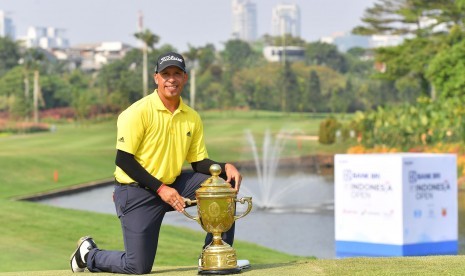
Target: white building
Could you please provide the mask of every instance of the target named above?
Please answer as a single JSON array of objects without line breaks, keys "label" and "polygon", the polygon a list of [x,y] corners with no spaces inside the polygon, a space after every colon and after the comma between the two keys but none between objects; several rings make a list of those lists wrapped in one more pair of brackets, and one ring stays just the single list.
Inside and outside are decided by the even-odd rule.
[{"label": "white building", "polygon": [[365,48],[369,48],[371,40],[369,36],[365,36],[355,35],[348,33],[337,32],[329,36],[323,37],[320,40],[320,42],[331,44],[337,46],[338,50],[342,52],[345,52],[350,49],[356,47]]},{"label": "white building", "polygon": [[285,34],[293,35],[291,36],[295,37],[301,37],[301,22],[300,11],[299,7],[295,4],[281,4],[274,7],[272,11],[272,36],[281,36]]},{"label": "white building", "polygon": [[322,37],[319,42],[329,43],[327,44],[333,44],[337,46],[339,51],[345,52],[351,48],[357,47],[366,48],[376,48],[383,47],[396,46],[402,43],[404,39],[404,36],[394,35],[379,35],[365,36],[355,35],[348,33],[337,32],[330,36]]},{"label": "white building", "polygon": [[372,48],[386,47],[395,46],[402,44],[404,37],[403,36],[395,35],[372,35],[370,38],[369,47]]},{"label": "white building", "polygon": [[281,62],[285,59],[287,61],[291,62],[304,60],[305,58],[305,50],[303,47],[293,46],[288,46],[284,47],[280,46],[268,46],[263,48],[263,54],[266,60],[270,62]]},{"label": "white building", "polygon": [[69,47],[69,42],[67,38],[65,38],[65,31],[66,30],[52,27],[40,27],[30,26],[27,31],[26,37],[24,37],[21,39],[23,42],[25,47],[30,48],[35,48],[37,47],[45,49],[64,49]]},{"label": "white building", "polygon": [[0,37],[4,37],[8,36],[9,37],[13,40],[15,40],[15,27],[14,27],[12,19],[7,15],[7,13],[1,10],[0,11]]},{"label": "white building", "polygon": [[257,39],[257,13],[256,4],[248,0],[232,0],[232,34],[233,38],[240,39],[245,41],[252,42]]},{"label": "white building", "polygon": [[79,56],[80,58],[79,62],[80,62],[79,66],[82,70],[89,71],[96,71],[100,69],[104,65],[116,60],[122,59],[126,54],[132,47],[122,42],[100,42],[102,43],[87,44],[83,44],[77,45],[71,48],[70,53],[73,56]]}]

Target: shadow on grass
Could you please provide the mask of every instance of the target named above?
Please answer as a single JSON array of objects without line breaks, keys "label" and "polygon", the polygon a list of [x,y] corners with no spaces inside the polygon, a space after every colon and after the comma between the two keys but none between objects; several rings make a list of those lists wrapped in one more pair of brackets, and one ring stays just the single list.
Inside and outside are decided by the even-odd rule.
[{"label": "shadow on grass", "polygon": [[254,270],[272,269],[275,268],[282,268],[294,266],[298,263],[296,262],[287,262],[285,263],[264,264],[255,264],[257,265],[252,264],[251,268],[243,270],[243,272]]},{"label": "shadow on grass", "polygon": [[154,271],[153,271],[149,274],[161,274],[175,272],[180,272],[193,271],[197,272],[197,267],[179,267],[181,268],[176,268],[162,269],[158,269]]},{"label": "shadow on grass", "polygon": [[[285,263],[263,264],[254,264],[249,268],[242,270],[242,273],[246,273],[250,271],[255,271],[267,269],[282,268],[294,266],[298,264],[298,262],[289,262]],[[197,272],[197,267],[179,267],[181,268],[176,268],[158,269],[156,270],[151,272],[150,274],[160,274],[178,272],[183,272],[192,271]]]}]

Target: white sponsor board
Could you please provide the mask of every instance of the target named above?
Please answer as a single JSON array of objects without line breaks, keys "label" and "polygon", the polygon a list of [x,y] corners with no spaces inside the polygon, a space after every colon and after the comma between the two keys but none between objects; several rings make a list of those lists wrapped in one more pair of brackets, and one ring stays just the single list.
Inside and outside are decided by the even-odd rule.
[{"label": "white sponsor board", "polygon": [[397,154],[343,154],[335,156],[335,225],[336,255],[341,257],[348,256],[392,256],[446,254],[457,254],[458,245],[457,175],[456,156],[452,154],[437,154],[399,153]]}]

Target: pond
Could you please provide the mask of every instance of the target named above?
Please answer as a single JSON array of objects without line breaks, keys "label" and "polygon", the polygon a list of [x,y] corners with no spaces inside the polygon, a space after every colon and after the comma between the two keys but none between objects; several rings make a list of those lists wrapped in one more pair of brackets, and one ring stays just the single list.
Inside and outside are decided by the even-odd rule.
[{"label": "pond", "polygon": [[[323,259],[335,258],[334,223],[334,187],[332,177],[323,176],[315,174],[300,174],[292,176],[280,176],[275,181],[279,183],[296,183],[298,190],[281,189],[278,193],[269,197],[271,201],[275,203],[274,208],[260,209],[256,204],[249,215],[237,221],[236,226],[236,239],[252,242],[261,245],[291,254],[302,256],[313,256]],[[40,203],[67,208],[91,211],[110,214],[115,214],[114,206],[112,200],[113,185],[94,188],[68,195],[40,200]],[[177,212],[170,212],[165,216],[164,223],[176,226],[180,226],[203,232],[200,225]],[[257,179],[249,176],[244,178],[239,198],[243,196],[252,196],[255,204],[265,200],[258,190]],[[459,191],[459,254],[465,254],[465,193]],[[238,203],[238,213],[242,212],[245,207]],[[192,214],[196,213],[196,208],[190,208],[186,210]],[[300,185],[299,179],[303,179],[306,185]]]}]

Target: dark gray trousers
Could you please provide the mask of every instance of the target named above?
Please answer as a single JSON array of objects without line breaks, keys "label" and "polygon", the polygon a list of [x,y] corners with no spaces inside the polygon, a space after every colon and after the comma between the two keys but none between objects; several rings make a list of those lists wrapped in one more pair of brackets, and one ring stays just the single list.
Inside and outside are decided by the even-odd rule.
[{"label": "dark gray trousers", "polygon": [[[162,201],[156,192],[137,187],[125,185],[116,185],[114,193],[114,200],[116,211],[121,223],[124,241],[125,251],[110,251],[98,249],[94,249],[89,252],[87,260],[87,265],[90,272],[107,272],[133,274],[143,274],[150,273],[154,262],[157,249],[160,228],[164,217],[165,213],[174,210],[170,205]],[[186,198],[195,199],[195,192],[206,179],[211,176],[203,174],[191,172],[183,172],[170,187],[175,188],[181,196]],[[223,240],[228,244],[232,245],[234,237],[234,223],[230,230],[223,234]],[[212,234],[208,233],[206,237],[204,247],[208,245],[212,240]]]}]

